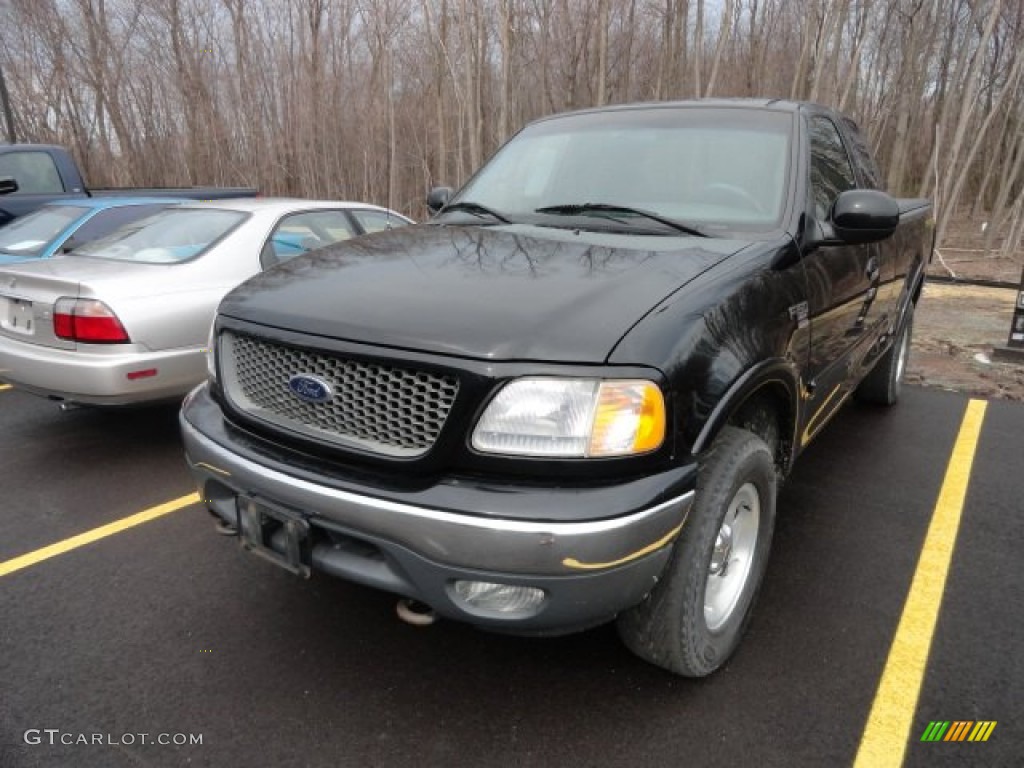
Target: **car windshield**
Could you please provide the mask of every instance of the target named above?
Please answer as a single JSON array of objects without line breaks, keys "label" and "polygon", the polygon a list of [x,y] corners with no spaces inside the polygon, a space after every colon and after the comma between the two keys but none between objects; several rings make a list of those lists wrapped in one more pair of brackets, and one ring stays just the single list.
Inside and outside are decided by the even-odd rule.
[{"label": "car windshield", "polygon": [[173,208],[124,226],[107,236],[87,244],[73,251],[73,255],[155,264],[184,262],[197,256],[239,224],[248,215],[242,212],[222,209]]},{"label": "car windshield", "polygon": [[29,258],[37,258],[74,222],[83,216],[87,209],[79,206],[48,206],[13,221],[0,229],[0,253]]},{"label": "car windshield", "polygon": [[[581,228],[591,221],[597,226],[658,228],[655,216],[712,233],[716,230],[767,230],[781,222],[787,191],[793,118],[789,113],[735,108],[665,107],[606,111],[558,117],[529,126],[507,143],[460,192],[451,205],[482,205],[511,220]],[[667,234],[679,232],[666,225],[660,230]]]}]

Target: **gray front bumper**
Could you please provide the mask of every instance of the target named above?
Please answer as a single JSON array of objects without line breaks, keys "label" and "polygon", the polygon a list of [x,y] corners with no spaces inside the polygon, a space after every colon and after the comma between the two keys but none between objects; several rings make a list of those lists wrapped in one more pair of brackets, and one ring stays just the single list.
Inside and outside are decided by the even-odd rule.
[{"label": "gray front bumper", "polygon": [[[624,515],[574,522],[531,521],[482,515],[471,509],[435,508],[317,483],[245,457],[204,435],[203,418],[223,416],[204,388],[187,397],[180,421],[188,459],[202,499],[221,518],[234,524],[239,495],[260,499],[298,512],[322,535],[312,549],[312,568],[427,602],[441,613],[476,623],[508,627],[509,619],[474,616],[451,601],[449,583],[458,577],[532,585],[545,589],[565,605],[545,610],[546,621],[534,616],[522,629],[551,630],[567,624],[582,625],[609,618],[643,598],[656,582],[689,512],[694,496],[692,489],[650,505],[639,505]],[[552,506],[573,495],[570,489],[534,489],[527,492],[546,495]],[[621,495],[609,496],[621,504]]]}]

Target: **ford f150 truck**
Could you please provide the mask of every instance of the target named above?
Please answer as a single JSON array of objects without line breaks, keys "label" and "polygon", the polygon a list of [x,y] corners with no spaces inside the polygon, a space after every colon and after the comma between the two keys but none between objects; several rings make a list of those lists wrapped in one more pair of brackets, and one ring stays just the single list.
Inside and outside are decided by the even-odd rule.
[{"label": "ford f150 truck", "polygon": [[646,660],[685,676],[706,676],[731,656],[747,623],[767,564],[779,485],[801,452],[851,395],[882,406],[896,403],[933,238],[928,200],[896,200],[880,189],[880,175],[854,123],[827,109],[804,103],[743,100],[617,106],[543,118],[514,136],[457,194],[439,188],[428,199],[439,212],[429,223],[333,246],[252,279],[229,294],[220,306],[211,344],[209,381],[188,395],[180,417],[188,459],[204,502],[245,548],[304,577],[318,571],[398,594],[400,616],[426,621],[441,615],[502,632],[548,634],[574,631],[615,619],[626,645]]},{"label": "ford f150 truck", "polygon": [[223,188],[219,187],[88,189],[81,173],[72,156],[62,147],[51,145],[27,144],[0,145],[0,227],[16,218],[32,212],[47,203],[91,197],[114,196],[165,197],[199,199],[217,199],[256,196],[258,190],[251,188]]}]

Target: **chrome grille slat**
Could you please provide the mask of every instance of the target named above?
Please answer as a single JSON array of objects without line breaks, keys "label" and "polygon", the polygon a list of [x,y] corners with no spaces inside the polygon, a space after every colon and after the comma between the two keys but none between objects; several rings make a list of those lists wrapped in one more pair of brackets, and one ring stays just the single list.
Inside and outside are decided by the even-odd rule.
[{"label": "chrome grille slat", "polygon": [[[225,393],[233,405],[244,413],[274,425],[343,447],[354,447],[384,455],[398,457],[415,457],[426,453],[436,441],[458,392],[458,381],[455,377],[352,359],[325,352],[301,349],[243,334],[223,332],[220,339],[221,372]],[[334,394],[328,403],[302,401],[289,390],[289,379],[300,374],[315,376],[330,384]]]}]

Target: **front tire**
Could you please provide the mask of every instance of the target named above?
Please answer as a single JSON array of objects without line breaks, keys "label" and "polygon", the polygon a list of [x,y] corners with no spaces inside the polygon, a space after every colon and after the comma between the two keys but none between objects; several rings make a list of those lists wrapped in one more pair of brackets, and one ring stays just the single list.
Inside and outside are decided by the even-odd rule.
[{"label": "front tire", "polygon": [[774,526],[777,476],[772,452],[760,437],[737,427],[725,427],[700,463],[696,499],[663,577],[644,601],[620,615],[617,628],[624,643],[639,657],[682,676],[703,677],[720,667],[736,649],[746,626],[763,578]]}]

